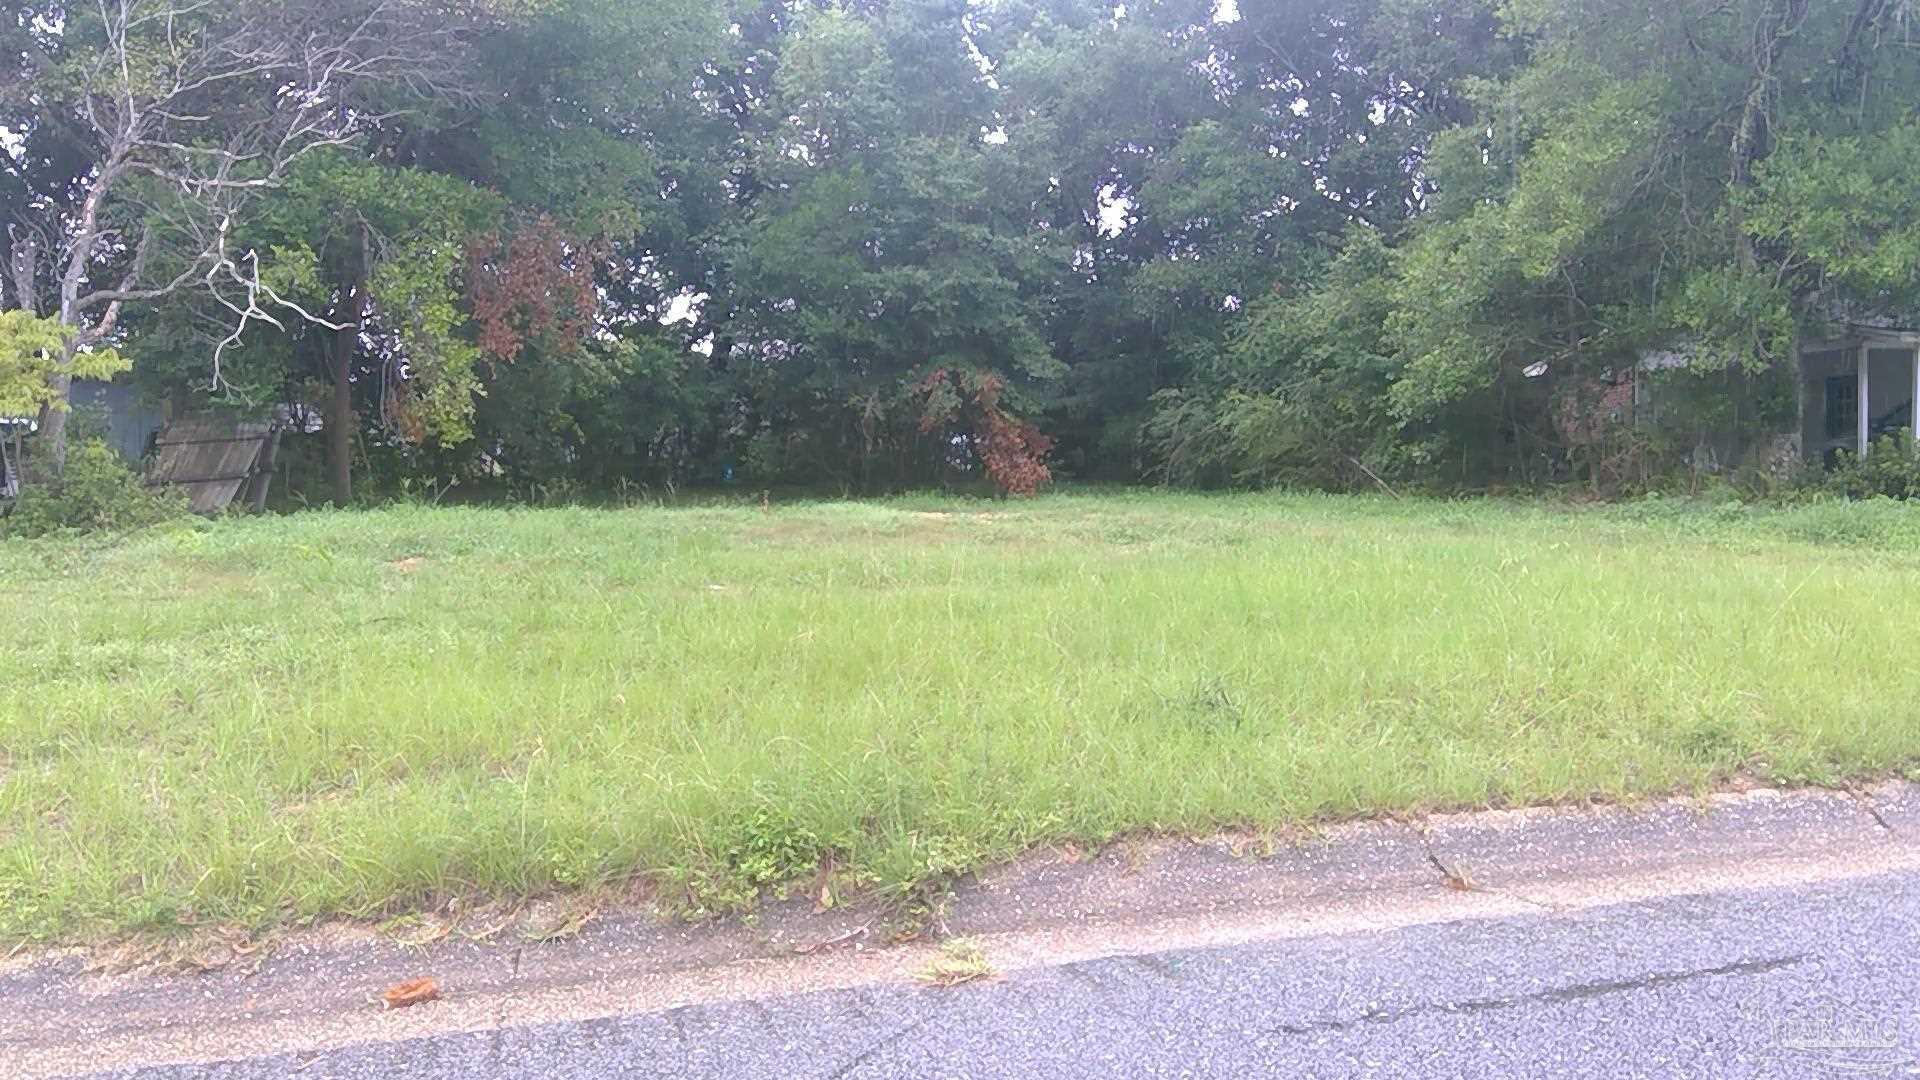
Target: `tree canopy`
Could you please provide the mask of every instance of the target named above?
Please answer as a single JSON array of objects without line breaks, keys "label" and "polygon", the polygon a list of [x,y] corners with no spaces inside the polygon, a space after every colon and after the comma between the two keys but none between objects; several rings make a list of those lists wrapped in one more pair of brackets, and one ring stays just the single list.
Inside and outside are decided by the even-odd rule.
[{"label": "tree canopy", "polygon": [[1602,381],[1657,349],[1686,357],[1659,429],[1629,435],[1652,461],[1665,435],[1730,424],[1754,436],[1790,428],[1796,342],[1834,318],[1912,320],[1920,307],[1920,58],[1909,0],[1294,0],[1224,5],[1207,0],[338,0],[37,0],[0,22],[0,198],[13,358],[0,346],[12,408],[42,410],[36,460],[58,471],[69,379],[132,364],[129,378],[172,407],[306,416],[288,453],[304,498],[342,502],[418,483],[504,492],[722,483],[866,490],[973,480],[1024,493],[1054,478],[1469,487],[1543,482],[1598,468],[1596,442],[1569,420]]}]

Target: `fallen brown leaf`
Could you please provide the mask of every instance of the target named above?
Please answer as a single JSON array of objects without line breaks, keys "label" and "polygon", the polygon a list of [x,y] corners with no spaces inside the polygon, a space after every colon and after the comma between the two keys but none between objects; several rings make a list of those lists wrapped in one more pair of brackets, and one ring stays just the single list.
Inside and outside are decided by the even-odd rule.
[{"label": "fallen brown leaf", "polygon": [[402,1008],[439,999],[440,993],[436,980],[430,977],[421,977],[399,983],[386,990],[381,997],[387,1009]]}]

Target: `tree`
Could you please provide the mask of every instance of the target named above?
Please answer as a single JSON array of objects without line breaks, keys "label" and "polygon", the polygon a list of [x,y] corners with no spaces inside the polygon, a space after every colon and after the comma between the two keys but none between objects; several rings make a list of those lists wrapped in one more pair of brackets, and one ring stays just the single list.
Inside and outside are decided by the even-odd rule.
[{"label": "tree", "polygon": [[[192,286],[226,311],[231,330],[213,350],[211,382],[221,384],[220,356],[252,323],[324,319],[283,296],[264,278],[257,254],[234,244],[235,221],[251,201],[282,184],[295,164],[318,149],[346,144],[370,124],[392,117],[399,99],[455,93],[466,19],[426,0],[98,0],[22,11],[9,36],[32,75],[31,92],[8,94],[6,124],[26,145],[8,164],[15,305],[49,315],[65,328],[63,363],[51,374],[53,403],[65,403],[74,355],[113,338],[126,303],[156,301]],[[49,406],[41,428],[50,467],[57,474],[65,457],[65,412]],[[35,167],[50,159],[79,166],[68,173]]]},{"label": "tree", "polygon": [[[505,394],[484,414],[475,410],[487,387],[515,367],[562,368],[582,359],[586,340],[625,331],[661,270],[652,246],[685,231],[675,220],[682,184],[669,173],[668,151],[715,106],[702,98],[696,75],[725,28],[709,5],[697,3],[635,5],[604,0],[547,0],[514,6],[464,32],[462,67],[448,76],[463,92],[413,100],[413,110],[368,115],[351,146],[329,146],[291,167],[280,185],[235,218],[234,234],[271,264],[259,285],[319,318],[259,329],[223,349],[222,388],[240,399],[324,403],[330,495],[338,505],[351,498],[353,442],[428,449],[436,468],[450,466],[479,423],[494,471],[504,446],[488,425],[530,399]],[[193,374],[179,359],[220,313],[217,304],[182,296],[169,305],[170,314],[145,327],[149,378],[179,392]]]},{"label": "tree", "polygon": [[[68,404],[57,396],[56,389],[74,377],[107,379],[126,370],[131,364],[110,348],[70,353],[66,346],[73,331],[51,318],[41,317],[19,308],[0,312],[0,417],[12,422],[13,445],[6,458],[17,463],[22,447],[21,419],[63,412]],[[24,479],[20,477],[0,475],[0,484]]]},{"label": "tree", "polygon": [[1033,411],[1062,371],[1042,331],[1043,283],[1070,255],[1057,236],[1032,228],[1013,151],[982,138],[993,118],[992,90],[969,54],[963,4],[916,1],[867,18],[848,11],[819,11],[799,21],[784,44],[769,109],[774,120],[755,148],[756,196],[738,243],[726,253],[735,294],[730,332],[741,343],[729,359],[746,367],[749,447],[762,472],[823,475],[861,486],[929,478],[947,454],[920,426],[920,384],[936,371],[995,375],[1002,407],[1017,415]]},{"label": "tree", "polygon": [[[1726,389],[1742,424],[1774,421],[1796,332],[1827,313],[1894,315],[1920,306],[1909,177],[1920,173],[1910,102],[1920,85],[1920,54],[1903,46],[1901,0],[1294,0],[1223,7],[1210,0],[649,0],[96,0],[25,5],[0,32],[0,198],[10,245],[0,300],[71,327],[61,352],[119,349],[145,385],[246,402],[324,403],[332,499],[349,499],[357,461],[376,462],[375,487],[408,476],[533,485],[724,477],[871,486],[928,482],[953,463],[1007,477],[1164,475],[1192,482],[1498,483],[1563,477],[1585,452],[1560,420],[1584,392],[1649,348],[1681,348]],[[49,456],[58,457],[61,418],[48,409]]]},{"label": "tree", "polygon": [[[1913,90],[1920,90],[1920,59],[1890,36],[1903,6],[1874,0],[1819,5],[1792,0],[1641,4],[1626,0],[1520,0],[1481,7],[1498,31],[1453,37],[1450,58],[1426,31],[1459,22],[1469,4],[1399,1],[1380,4],[1381,57],[1367,70],[1447,72],[1437,87],[1395,94],[1411,116],[1444,120],[1407,145],[1405,217],[1397,224],[1355,215],[1386,247],[1359,281],[1351,263],[1305,282],[1310,299],[1263,299],[1236,354],[1256,365],[1225,365],[1221,398],[1275,418],[1339,385],[1355,397],[1316,423],[1344,414],[1357,422],[1352,450],[1366,449],[1372,469],[1395,465],[1431,477],[1445,461],[1456,482],[1544,479],[1578,462],[1560,419],[1607,371],[1632,370],[1645,349],[1681,349],[1700,377],[1715,379],[1719,416],[1701,413],[1697,422],[1770,430],[1785,424],[1798,328],[1841,311],[1898,316],[1917,300],[1903,221],[1918,144],[1904,133]],[[1269,439],[1271,427],[1181,424],[1168,431],[1229,430]],[[1258,457],[1247,439],[1227,438],[1224,461]],[[1208,415],[1190,394],[1177,400],[1186,422]],[[1669,421],[1695,423],[1676,408]]]},{"label": "tree", "polygon": [[351,439],[362,427],[353,394],[357,381],[378,425],[417,441],[430,437],[453,444],[467,437],[481,349],[468,331],[462,296],[473,246],[500,223],[503,211],[499,198],[456,179],[411,168],[387,168],[354,154],[314,155],[295,169],[279,198],[260,208],[246,228],[248,240],[274,255],[275,268],[263,284],[288,303],[323,316],[302,322],[270,340],[308,361],[297,367],[317,372],[324,396],[330,483],[335,506],[351,502]]},{"label": "tree", "polygon": [[[1831,226],[1834,194],[1876,182],[1845,168],[1823,170],[1830,189],[1819,195],[1803,167],[1769,164],[1781,147],[1842,151],[1859,134],[1896,135],[1920,82],[1920,59],[1881,38],[1899,12],[1880,0],[1828,5],[1782,0],[1672,4],[1651,9],[1623,1],[1578,5],[1532,0],[1505,8],[1508,31],[1528,44],[1530,58],[1507,79],[1478,86],[1479,116],[1450,134],[1433,170],[1443,194],[1404,251],[1392,286],[1400,296],[1386,331],[1405,367],[1392,391],[1396,410],[1406,420],[1430,419],[1481,394],[1519,403],[1526,370],[1549,370],[1564,387],[1609,367],[1632,365],[1640,350],[1684,345],[1702,374],[1740,373],[1762,395],[1768,382],[1792,377],[1796,325],[1823,315],[1821,267],[1807,259],[1816,232]],[[1909,184],[1880,161],[1881,193]],[[1508,424],[1524,427],[1530,419],[1509,413]]]}]

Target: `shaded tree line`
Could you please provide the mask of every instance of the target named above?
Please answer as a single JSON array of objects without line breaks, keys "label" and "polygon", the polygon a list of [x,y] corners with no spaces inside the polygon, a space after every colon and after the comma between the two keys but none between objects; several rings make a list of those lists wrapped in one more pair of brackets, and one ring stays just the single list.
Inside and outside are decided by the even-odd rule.
[{"label": "shaded tree line", "polygon": [[1792,426],[1795,339],[1837,313],[1894,319],[1920,309],[1920,38],[1907,0],[1020,0],[41,0],[0,17],[0,310],[14,311],[1,413],[35,413],[28,461],[46,476],[65,462],[68,381],[117,369],[172,407],[290,415],[300,497],[341,503],[409,484],[576,490],[733,482],[867,491],[960,480],[1027,493],[1055,478],[1485,488],[1617,471],[1620,447],[1573,417],[1600,383],[1654,349],[1680,354],[1659,429],[1628,435],[1645,470],[1706,427],[1762,433]]}]

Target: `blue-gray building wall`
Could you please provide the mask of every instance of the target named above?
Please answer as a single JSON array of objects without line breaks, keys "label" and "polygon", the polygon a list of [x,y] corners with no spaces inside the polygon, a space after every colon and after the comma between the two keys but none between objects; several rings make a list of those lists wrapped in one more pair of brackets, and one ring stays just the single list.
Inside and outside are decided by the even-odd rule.
[{"label": "blue-gray building wall", "polygon": [[145,402],[135,388],[130,385],[92,380],[75,380],[72,385],[71,400],[74,407],[104,410],[108,428],[106,440],[111,447],[131,462],[138,463],[147,451],[153,437],[165,423],[161,408]]}]

